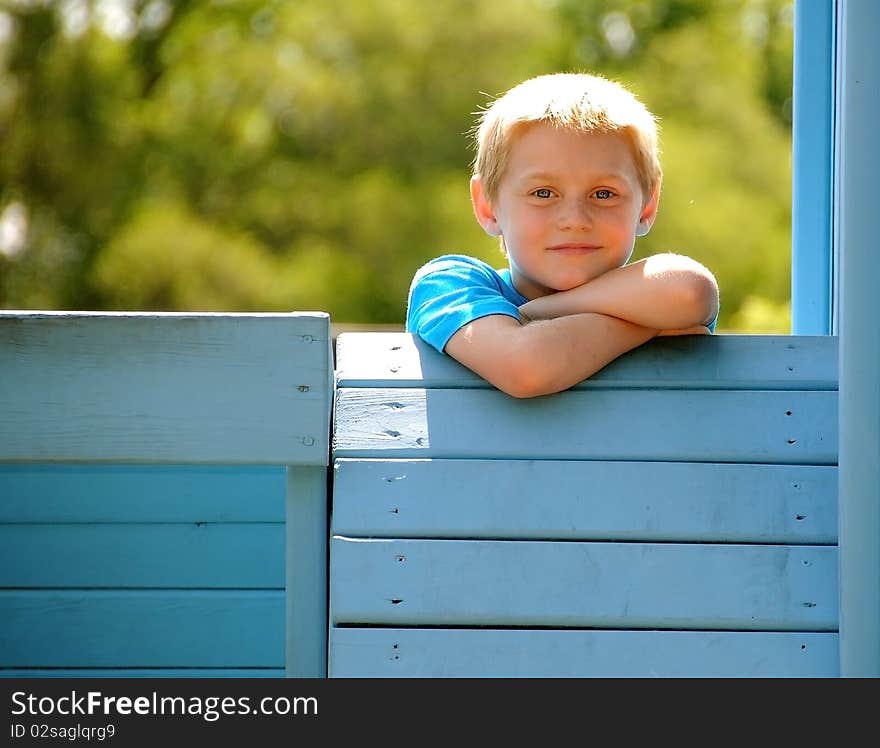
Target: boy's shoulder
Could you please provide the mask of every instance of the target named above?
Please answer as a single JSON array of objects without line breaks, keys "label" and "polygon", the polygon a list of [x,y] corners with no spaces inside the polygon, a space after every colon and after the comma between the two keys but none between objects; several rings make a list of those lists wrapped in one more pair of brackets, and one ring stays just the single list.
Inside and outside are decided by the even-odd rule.
[{"label": "boy's shoulder", "polygon": [[483,273],[489,276],[495,276],[502,277],[502,271],[497,270],[488,263],[478,258],[462,254],[445,254],[428,261],[417,270],[414,277],[414,282],[429,274],[444,271],[469,271]]},{"label": "boy's shoulder", "polygon": [[516,305],[524,304],[527,300],[514,288],[508,268],[495,268],[487,262],[478,258],[461,254],[445,254],[427,262],[416,271],[410,287],[410,296],[419,291],[426,292],[433,296],[443,289],[466,291],[470,290],[490,289]]},{"label": "boy's shoulder", "polygon": [[426,262],[415,274],[410,288],[407,307],[406,330],[417,333],[441,352],[451,336],[464,325],[481,317],[499,314],[519,319],[518,306],[526,302],[511,284],[508,270],[497,270],[484,261],[467,255],[447,254]]}]

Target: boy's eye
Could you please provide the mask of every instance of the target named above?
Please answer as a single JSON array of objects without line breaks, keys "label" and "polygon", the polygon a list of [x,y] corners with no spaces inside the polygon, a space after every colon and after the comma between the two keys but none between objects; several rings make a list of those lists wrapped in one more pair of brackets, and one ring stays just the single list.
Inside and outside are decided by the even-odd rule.
[{"label": "boy's eye", "polygon": [[595,191],[594,196],[601,200],[606,200],[611,198],[615,195],[611,190],[607,189],[600,189]]},{"label": "boy's eye", "polygon": [[551,190],[547,188],[540,188],[531,193],[535,196],[539,198],[546,199],[552,197],[553,194]]}]

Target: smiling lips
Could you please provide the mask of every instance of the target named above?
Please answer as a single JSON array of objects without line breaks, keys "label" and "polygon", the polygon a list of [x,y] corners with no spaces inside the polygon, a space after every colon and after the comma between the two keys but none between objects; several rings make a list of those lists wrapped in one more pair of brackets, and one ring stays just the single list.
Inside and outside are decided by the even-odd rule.
[{"label": "smiling lips", "polygon": [[586,243],[567,243],[548,247],[549,250],[557,253],[575,255],[581,255],[589,253],[601,248],[600,246]]}]

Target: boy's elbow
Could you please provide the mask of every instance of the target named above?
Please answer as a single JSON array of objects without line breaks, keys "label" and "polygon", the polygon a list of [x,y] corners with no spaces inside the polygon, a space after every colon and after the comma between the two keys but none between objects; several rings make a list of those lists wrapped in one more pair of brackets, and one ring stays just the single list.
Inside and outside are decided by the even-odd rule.
[{"label": "boy's elbow", "polygon": [[526,399],[553,393],[559,390],[551,380],[550,374],[540,358],[535,356],[529,351],[527,346],[521,345],[512,349],[506,364],[490,381],[495,387],[510,396],[519,399]]},{"label": "boy's elbow", "polygon": [[547,387],[545,383],[527,379],[510,378],[510,380],[494,385],[500,390],[509,396],[518,399],[527,399],[553,393],[557,390]]},{"label": "boy's elbow", "polygon": [[501,382],[495,385],[500,390],[511,397],[519,399],[526,399],[548,394],[555,390],[549,389],[546,384],[538,379],[524,376],[511,375],[507,377]]},{"label": "boy's elbow", "polygon": [[717,317],[719,306],[719,292],[716,280],[707,270],[705,274],[699,274],[693,284],[692,297],[697,324],[708,324]]},{"label": "boy's elbow", "polygon": [[663,278],[667,295],[665,309],[670,318],[663,320],[664,328],[686,328],[710,323],[717,314],[719,301],[718,286],[714,275],[701,263],[687,256],[671,253],[663,253],[647,258],[646,266],[651,274],[658,278]]},{"label": "boy's elbow", "polygon": [[679,285],[679,292],[678,307],[683,311],[682,327],[708,324],[717,316],[719,302],[719,293],[717,283],[713,275],[706,268],[700,267],[686,274],[684,282]]}]

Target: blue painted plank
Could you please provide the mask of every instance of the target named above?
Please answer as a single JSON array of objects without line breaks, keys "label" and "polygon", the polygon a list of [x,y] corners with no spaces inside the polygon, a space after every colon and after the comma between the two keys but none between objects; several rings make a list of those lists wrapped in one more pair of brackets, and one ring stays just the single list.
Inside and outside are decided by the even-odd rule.
[{"label": "blue painted plank", "polygon": [[838,676],[837,634],[831,633],[550,630],[384,629],[335,628],[331,630],[330,677],[388,677],[826,677]]},{"label": "blue painted plank", "polygon": [[794,4],[792,168],[792,332],[796,335],[829,335],[832,331],[832,194],[834,178],[833,153],[834,90],[835,86],[834,2],[807,2],[801,0]]},{"label": "blue painted plank", "polygon": [[787,543],[837,543],[837,467],[736,464],[528,460],[365,460],[341,459],[335,463],[332,533],[346,536],[406,538],[503,538]]},{"label": "blue painted plank", "polygon": [[121,523],[176,522],[283,522],[285,517],[286,468],[279,466],[112,465],[63,464],[0,464],[0,522],[117,522]]},{"label": "blue painted plank", "polygon": [[407,540],[366,540],[334,536],[331,541],[331,619],[334,625],[511,626],[835,631],[837,627],[837,548],[830,546],[728,545],[507,541]]},{"label": "blue painted plank", "polygon": [[572,391],[521,401],[494,390],[451,390],[342,388],[336,393],[334,443],[334,457],[544,459],[641,460],[805,464],[837,464],[837,392],[626,390]]},{"label": "blue painted plank", "polygon": [[[660,337],[622,356],[573,389],[609,388],[764,389],[837,389],[837,338],[743,335]],[[417,387],[451,389],[466,388],[491,388],[487,382],[448,356],[441,355],[415,335],[406,333],[343,333],[337,339],[337,382],[339,387]]]},{"label": "blue painted plank", "polygon": [[62,669],[44,668],[42,669],[0,669],[0,678],[285,678],[285,672],[282,668],[236,669],[190,668],[184,669],[176,668],[160,668],[146,669],[142,668],[124,669]]},{"label": "blue painted plank", "polygon": [[289,470],[287,486],[286,567],[286,672],[288,677],[326,677],[327,625],[328,504],[327,471],[321,467],[296,467]]},{"label": "blue painted plank", "polygon": [[279,523],[223,524],[0,524],[0,587],[177,588],[211,588],[280,589],[284,587],[285,527]]},{"label": "blue painted plank", "polygon": [[877,251],[877,205],[874,196],[880,161],[880,143],[876,134],[880,117],[880,4],[873,2],[848,2],[837,4],[841,28],[839,167],[839,190],[838,199],[841,258],[841,402],[840,521],[841,597],[841,673],[848,677],[880,677],[880,385],[880,331],[870,317],[876,305],[880,258]]},{"label": "blue painted plank", "polygon": [[0,395],[0,461],[71,461],[326,465],[331,387],[329,321],[325,313],[275,314],[197,314],[0,312],[0,370],[5,375]]},{"label": "blue painted plank", "polygon": [[176,591],[172,590],[116,591],[82,590],[42,591],[0,591],[0,618],[3,634],[0,638],[0,667],[21,669],[38,668],[162,668],[195,667],[225,668],[282,667],[284,662],[284,597],[281,591]]}]

